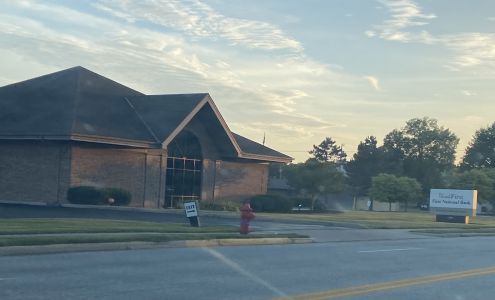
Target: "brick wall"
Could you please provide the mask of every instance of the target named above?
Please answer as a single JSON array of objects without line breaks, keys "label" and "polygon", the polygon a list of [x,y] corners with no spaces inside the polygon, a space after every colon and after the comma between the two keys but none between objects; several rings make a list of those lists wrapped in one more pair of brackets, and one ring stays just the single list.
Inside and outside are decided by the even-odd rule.
[{"label": "brick wall", "polygon": [[[67,189],[71,186],[87,185],[99,187],[113,187],[127,189],[132,195],[131,206],[143,207],[163,207],[166,155],[162,150],[140,150],[89,143],[79,143],[36,141],[8,142],[1,141],[0,146],[0,200],[13,201],[54,203],[66,201]],[[202,189],[202,198],[207,201],[216,198],[234,197],[243,198],[253,195],[266,193],[267,187],[268,165],[264,164],[206,160],[203,172]]]},{"label": "brick wall", "polygon": [[31,141],[0,141],[0,200],[11,201],[55,203],[65,199],[65,194],[69,184],[70,160],[69,144],[65,142]]},{"label": "brick wall", "polygon": [[158,207],[159,203],[161,174],[160,169],[161,160],[159,150],[157,154],[149,150],[143,150],[129,149],[93,144],[89,144],[79,143],[72,146],[71,186],[87,185],[99,187],[110,187],[121,188],[129,191],[132,195],[132,200],[130,206],[144,207]]},{"label": "brick wall", "polygon": [[164,196],[165,190],[164,190],[166,171],[166,155],[162,151],[158,150],[148,150],[146,156],[146,165],[145,188],[145,192],[144,207],[153,208],[159,208],[163,207],[164,201]]},{"label": "brick wall", "polygon": [[266,194],[267,190],[268,166],[267,164],[248,163],[244,163],[221,161],[217,161],[216,166],[215,183],[216,181],[214,196],[215,194],[215,199],[231,197],[240,198],[245,198],[253,195]]}]

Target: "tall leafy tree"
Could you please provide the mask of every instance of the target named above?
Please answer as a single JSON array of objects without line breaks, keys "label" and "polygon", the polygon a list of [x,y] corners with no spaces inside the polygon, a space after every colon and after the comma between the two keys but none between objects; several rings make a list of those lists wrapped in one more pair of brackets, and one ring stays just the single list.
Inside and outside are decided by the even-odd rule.
[{"label": "tall leafy tree", "polygon": [[347,155],[343,149],[343,147],[336,144],[336,143],[331,137],[327,137],[318,145],[313,145],[313,149],[309,152],[316,161],[321,162],[333,162],[340,163],[345,162]]},{"label": "tall leafy tree", "polygon": [[442,187],[442,174],[454,166],[455,152],[459,139],[450,130],[439,125],[436,119],[424,117],[425,118],[415,118],[407,121],[405,126],[400,130],[395,129],[386,136],[384,140],[384,150],[390,158],[397,161],[397,164],[402,164],[403,174],[416,179],[421,183],[425,193],[432,187]]},{"label": "tall leafy tree", "polygon": [[319,196],[322,195],[339,192],[343,190],[344,186],[344,177],[342,173],[338,171],[335,164],[327,162],[322,163],[314,159],[309,159],[304,163],[289,165],[286,169],[285,175],[288,181],[289,185],[297,189],[297,190],[310,196],[312,200],[311,207],[312,211],[314,209],[314,205]]},{"label": "tall leafy tree", "polygon": [[495,122],[490,126],[477,130],[472,140],[466,150],[461,165],[461,169],[484,168],[495,168]]},{"label": "tall leafy tree", "polygon": [[353,156],[352,160],[347,165],[347,170],[349,177],[349,182],[355,191],[357,195],[366,195],[371,184],[371,178],[383,172],[383,149],[377,146],[377,139],[373,136],[369,136],[364,139],[365,140],[360,142],[357,148],[357,152]]},{"label": "tall leafy tree", "polygon": [[482,168],[484,169],[475,169],[469,170],[462,172],[456,172],[451,176],[449,184],[450,188],[459,189],[473,189],[478,191],[478,200],[481,202],[489,201],[495,204],[495,169]]}]

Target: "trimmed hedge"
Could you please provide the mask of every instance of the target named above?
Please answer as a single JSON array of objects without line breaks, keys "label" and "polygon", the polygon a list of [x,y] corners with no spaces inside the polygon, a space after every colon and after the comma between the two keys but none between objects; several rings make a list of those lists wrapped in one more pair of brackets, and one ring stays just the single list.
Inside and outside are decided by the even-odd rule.
[{"label": "trimmed hedge", "polygon": [[[250,198],[250,202],[251,206],[255,211],[260,212],[273,212],[284,213],[291,212],[293,208],[297,207],[300,205],[305,208],[311,208],[311,198],[288,197],[284,197],[280,195],[258,195]],[[323,204],[316,200],[314,207],[314,211],[324,211],[325,207]]]},{"label": "trimmed hedge", "polygon": [[293,202],[292,199],[283,197],[278,195],[258,195],[250,198],[250,202],[251,206],[255,211],[262,212],[290,212],[293,206]]},{"label": "trimmed hedge", "polygon": [[[300,205],[305,208],[311,208],[311,198],[303,197],[294,197],[292,198],[293,204],[293,206],[296,207],[299,205]],[[327,209],[326,208],[321,202],[317,200],[314,205],[314,211],[317,212],[325,211]]]},{"label": "trimmed hedge", "polygon": [[105,201],[106,199],[108,203],[108,200],[110,198],[114,199],[114,202],[109,204],[113,205],[122,206],[126,206],[130,204],[132,198],[131,193],[126,190],[118,188],[106,188],[101,191],[103,191],[105,195]]},{"label": "trimmed hedge", "polygon": [[103,191],[91,186],[79,186],[75,187],[70,187],[67,193],[67,198],[70,203],[77,204],[99,205],[104,203],[105,198],[105,194]]},{"label": "trimmed hedge", "polygon": [[[106,188],[100,189],[95,187],[89,186],[78,186],[69,188],[67,195],[67,200],[71,203],[75,204],[96,205],[102,205],[106,204],[124,206],[129,205],[132,198],[130,192],[123,189],[117,188]],[[114,200],[112,204],[108,201],[111,197]]]}]

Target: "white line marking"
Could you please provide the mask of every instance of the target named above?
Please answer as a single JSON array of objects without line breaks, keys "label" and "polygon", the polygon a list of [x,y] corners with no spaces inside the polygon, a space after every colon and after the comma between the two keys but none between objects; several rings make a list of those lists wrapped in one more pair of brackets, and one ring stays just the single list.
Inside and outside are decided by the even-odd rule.
[{"label": "white line marking", "polygon": [[385,252],[402,251],[419,250],[424,249],[422,248],[398,248],[394,249],[384,249],[372,250],[368,250],[358,251],[358,253],[368,253]]},{"label": "white line marking", "polygon": [[0,278],[0,281],[7,280],[12,280],[16,278]]},{"label": "white line marking", "polygon": [[252,280],[255,282],[264,286],[273,292],[277,295],[281,297],[286,297],[287,295],[282,291],[273,286],[269,283],[243,268],[238,264],[232,260],[228,258],[219,252],[211,248],[201,248],[205,251],[234,270]]}]

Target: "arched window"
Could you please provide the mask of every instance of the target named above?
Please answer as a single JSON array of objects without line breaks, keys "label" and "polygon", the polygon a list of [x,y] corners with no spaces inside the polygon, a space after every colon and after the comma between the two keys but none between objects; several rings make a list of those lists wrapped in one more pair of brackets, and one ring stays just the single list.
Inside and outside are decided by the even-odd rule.
[{"label": "arched window", "polygon": [[187,131],[180,132],[170,144],[168,148],[168,157],[182,157],[190,159],[197,159],[201,160],[202,158],[201,146],[196,136],[192,133]]},{"label": "arched window", "polygon": [[201,192],[202,155],[200,142],[195,135],[187,131],[183,131],[171,142],[168,148],[168,153],[166,174],[165,207],[175,207],[180,203],[186,202],[190,200],[199,200]]}]

